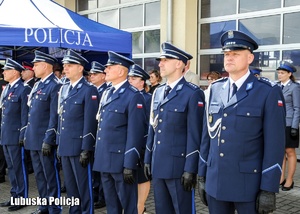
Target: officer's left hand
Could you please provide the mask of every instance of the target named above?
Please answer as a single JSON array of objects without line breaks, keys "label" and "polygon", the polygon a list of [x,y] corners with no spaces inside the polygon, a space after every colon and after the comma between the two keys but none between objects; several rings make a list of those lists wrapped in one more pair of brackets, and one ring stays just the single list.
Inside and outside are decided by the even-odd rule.
[{"label": "officer's left hand", "polygon": [[291,128],[291,133],[290,133],[292,137],[297,137],[298,135],[298,129]]},{"label": "officer's left hand", "polygon": [[42,145],[42,152],[44,156],[50,156],[51,155],[51,151],[52,147],[51,145],[44,142]]},{"label": "officer's left hand", "polygon": [[266,214],[271,213],[276,210],[276,197],[274,192],[270,192],[261,190],[258,195],[256,201],[256,209],[259,214]]},{"label": "officer's left hand", "polygon": [[186,172],[184,172],[181,178],[181,183],[183,186],[185,191],[193,191],[191,190],[195,187],[196,183],[196,175],[192,173]]},{"label": "officer's left hand", "polygon": [[19,140],[19,145],[20,147],[24,147],[25,143],[25,141],[23,140]]},{"label": "officer's left hand", "polygon": [[88,166],[89,162],[89,151],[83,150],[85,151],[82,151],[80,155],[80,159],[79,161],[81,164],[83,168],[84,166],[84,168]]},{"label": "officer's left hand", "polygon": [[133,171],[132,169],[124,168],[123,172],[124,182],[128,184],[134,184],[135,182],[135,180],[133,175]]}]

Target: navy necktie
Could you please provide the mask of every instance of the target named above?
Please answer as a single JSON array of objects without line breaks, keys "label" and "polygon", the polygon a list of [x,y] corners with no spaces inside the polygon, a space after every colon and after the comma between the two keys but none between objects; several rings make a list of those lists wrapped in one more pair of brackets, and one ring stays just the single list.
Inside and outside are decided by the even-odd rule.
[{"label": "navy necktie", "polygon": [[108,100],[112,95],[115,89],[114,87],[111,87],[108,92],[107,95],[106,100]]},{"label": "navy necktie", "polygon": [[73,88],[73,86],[71,85],[70,84],[68,93],[69,95],[71,91]]},{"label": "navy necktie", "polygon": [[164,100],[166,98],[169,93],[171,89],[171,88],[168,84],[165,88],[164,95]]},{"label": "navy necktie", "polygon": [[237,91],[237,87],[235,83],[233,83],[232,86],[232,90],[231,97],[235,95]]},{"label": "navy necktie", "polygon": [[281,85],[281,89],[283,90],[284,86],[285,85]]}]

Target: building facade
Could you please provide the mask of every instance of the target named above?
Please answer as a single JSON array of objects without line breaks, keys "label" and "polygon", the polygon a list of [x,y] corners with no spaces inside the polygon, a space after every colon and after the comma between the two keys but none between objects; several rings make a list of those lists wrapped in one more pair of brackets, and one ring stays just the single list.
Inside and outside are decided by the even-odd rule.
[{"label": "building facade", "polygon": [[[160,54],[160,44],[166,41],[170,42],[192,54],[194,58],[191,62],[191,70],[198,74],[202,85],[206,85],[206,74],[210,71],[217,71],[226,76],[223,66],[223,56],[221,52],[220,35],[228,30],[240,30],[245,32],[255,39],[259,45],[259,49],[254,53],[255,59],[252,65],[263,70],[262,75],[273,80],[277,79],[276,69],[281,60],[286,60],[291,62],[300,70],[300,29],[297,24],[300,19],[300,0],[294,0],[229,0],[225,1],[221,0],[108,0],[57,0],[57,2],[80,14],[98,22],[132,33],[133,53],[133,60],[148,70],[158,67],[158,62],[154,59]],[[296,72],[296,78],[300,81],[300,72]]]}]

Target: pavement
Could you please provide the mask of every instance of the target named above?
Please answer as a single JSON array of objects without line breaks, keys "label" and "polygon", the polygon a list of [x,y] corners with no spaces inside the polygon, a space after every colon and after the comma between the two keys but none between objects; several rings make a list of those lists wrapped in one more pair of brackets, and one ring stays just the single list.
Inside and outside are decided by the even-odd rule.
[{"label": "pavement", "polygon": [[[300,214],[300,164],[298,161],[296,173],[294,179],[295,184],[293,189],[289,191],[284,192],[280,190],[277,196],[276,202],[277,210],[273,214],[291,214],[295,213]],[[0,184],[0,202],[7,201],[10,197],[10,185],[6,176],[6,182]],[[16,211],[12,212],[8,212],[6,207],[0,207],[0,213],[3,214],[11,213],[18,214],[29,214],[37,209],[37,206],[28,206]],[[208,208],[203,205],[200,200],[199,195],[197,190],[195,196],[196,210],[196,214],[208,214]],[[38,195],[34,175],[30,173],[29,178],[29,197],[38,197]],[[152,187],[149,196],[146,203],[146,214],[155,214],[155,207],[153,194]],[[107,214],[105,207],[101,209],[96,209],[94,214]],[[64,214],[68,214],[68,207],[64,205],[62,212]],[[62,196],[66,196],[66,193],[63,193]]]}]

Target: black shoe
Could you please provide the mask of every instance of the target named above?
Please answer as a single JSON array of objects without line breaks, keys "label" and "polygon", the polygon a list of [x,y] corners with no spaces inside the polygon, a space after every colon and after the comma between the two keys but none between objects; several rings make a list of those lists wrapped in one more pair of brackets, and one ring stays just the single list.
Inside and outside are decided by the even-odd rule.
[{"label": "black shoe", "polygon": [[284,181],[280,183],[279,187],[282,188],[286,182],[286,179],[284,179]]},{"label": "black shoe", "polygon": [[9,200],[10,201],[0,203],[0,207],[7,207],[11,206],[11,201]]},{"label": "black shoe", "polygon": [[61,188],[61,193],[66,193],[66,188],[67,187],[63,186]]},{"label": "black shoe", "polygon": [[100,200],[102,201],[95,202],[94,205],[94,209],[99,209],[107,206],[106,205],[106,204],[104,200]]},{"label": "black shoe", "polygon": [[32,214],[49,214],[48,210],[44,211],[43,211],[39,209],[37,209],[37,210],[31,213]]},{"label": "black shoe", "polygon": [[14,206],[9,206],[8,209],[8,211],[16,211],[25,207],[24,205],[12,205]]},{"label": "black shoe", "polygon": [[282,186],[282,191],[288,191],[292,189],[293,189],[294,185],[294,180],[291,185],[291,186],[288,187]]}]

